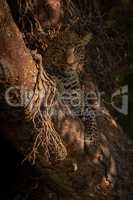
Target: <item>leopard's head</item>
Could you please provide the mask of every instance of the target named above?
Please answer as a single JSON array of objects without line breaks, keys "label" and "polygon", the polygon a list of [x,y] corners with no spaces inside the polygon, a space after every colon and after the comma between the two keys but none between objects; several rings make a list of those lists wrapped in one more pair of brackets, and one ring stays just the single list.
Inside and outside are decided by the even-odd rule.
[{"label": "leopard's head", "polygon": [[49,66],[54,66],[62,68],[68,66],[73,66],[73,64],[77,63],[83,62],[85,54],[85,48],[91,38],[91,35],[89,34],[86,35],[81,37],[81,36],[74,32],[70,31],[64,31],[66,32],[61,32],[58,36],[49,42],[47,50],[45,54],[45,64]]}]

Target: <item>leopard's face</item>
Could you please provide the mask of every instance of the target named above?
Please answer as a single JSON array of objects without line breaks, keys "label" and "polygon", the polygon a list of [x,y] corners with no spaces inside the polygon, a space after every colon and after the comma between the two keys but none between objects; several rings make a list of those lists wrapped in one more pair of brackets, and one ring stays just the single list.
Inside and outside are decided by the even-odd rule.
[{"label": "leopard's face", "polygon": [[79,35],[74,32],[70,32],[68,31],[58,35],[58,37],[49,42],[48,48],[45,54],[45,61],[46,65],[53,66],[55,66],[63,69],[64,67],[66,68],[67,66],[72,67],[74,66],[74,64],[83,62],[85,58],[85,43],[83,46],[82,42],[82,38]]}]

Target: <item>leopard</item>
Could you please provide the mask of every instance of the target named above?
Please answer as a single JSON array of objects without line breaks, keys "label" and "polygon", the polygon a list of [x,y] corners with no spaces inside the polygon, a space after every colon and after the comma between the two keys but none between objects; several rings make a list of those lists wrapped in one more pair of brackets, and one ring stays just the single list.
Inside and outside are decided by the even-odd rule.
[{"label": "leopard", "polygon": [[[85,58],[86,46],[90,40],[90,35],[80,36],[76,33],[71,31],[67,31],[62,33],[56,38],[49,42],[48,48],[45,54],[44,59],[44,64],[48,73],[56,80],[57,86],[58,96],[57,94],[58,103],[67,109],[60,111],[61,115],[61,118],[57,113],[56,117],[58,117],[60,122],[57,126],[59,127],[63,127],[63,125],[66,121],[63,119],[71,118],[68,123],[75,123],[74,119],[75,120],[79,119],[84,127],[84,146],[83,143],[83,138],[82,134],[77,136],[81,138],[80,144],[82,150],[87,153],[86,149],[95,149],[94,146],[97,147],[97,138],[98,133],[97,128],[97,124],[95,116],[95,112],[91,106],[85,105],[87,104],[84,100],[82,93],[82,75],[84,72]],[[61,135],[65,141],[68,145],[67,145],[70,149],[74,141],[77,142],[76,137],[77,132],[75,129],[75,134],[71,131],[67,131],[65,135],[62,133],[63,129],[61,128]],[[57,109],[60,110],[61,106],[60,108],[58,104]],[[74,134],[74,137],[71,137],[70,134]],[[68,140],[66,142],[66,137]]]}]

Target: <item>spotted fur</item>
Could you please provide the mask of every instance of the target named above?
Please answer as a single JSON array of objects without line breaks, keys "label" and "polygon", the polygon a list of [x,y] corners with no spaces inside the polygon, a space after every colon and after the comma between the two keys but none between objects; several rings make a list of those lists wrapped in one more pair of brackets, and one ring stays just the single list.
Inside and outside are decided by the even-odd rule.
[{"label": "spotted fur", "polygon": [[[87,104],[82,97],[82,90],[80,78],[80,75],[84,66],[85,62],[85,42],[81,42],[81,38],[76,34],[68,35],[71,33],[67,33],[64,37],[62,36],[60,40],[57,39],[57,40],[53,42],[53,46],[51,43],[50,46],[52,48],[51,53],[49,49],[48,48],[46,55],[46,60],[50,59],[50,62],[47,61],[47,69],[50,74],[54,77],[57,83],[57,88],[59,92],[59,95],[65,95],[61,99],[61,103],[68,106],[72,112],[72,116],[75,118],[79,117],[84,124],[85,126],[85,146],[89,146],[88,148],[90,149],[90,145],[96,146],[97,140],[98,131],[97,130],[97,125],[95,115],[95,111],[90,108]],[[66,134],[74,134],[70,132],[69,132]],[[75,101],[79,101],[77,103],[77,105]],[[67,113],[65,113],[66,115],[67,117]]]}]

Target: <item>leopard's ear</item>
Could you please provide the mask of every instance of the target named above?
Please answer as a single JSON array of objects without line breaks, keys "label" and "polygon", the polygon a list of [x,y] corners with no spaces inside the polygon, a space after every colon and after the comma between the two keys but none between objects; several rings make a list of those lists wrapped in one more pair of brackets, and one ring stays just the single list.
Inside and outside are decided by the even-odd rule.
[{"label": "leopard's ear", "polygon": [[82,37],[80,44],[82,46],[86,46],[91,40],[93,36],[92,33],[88,33]]}]

